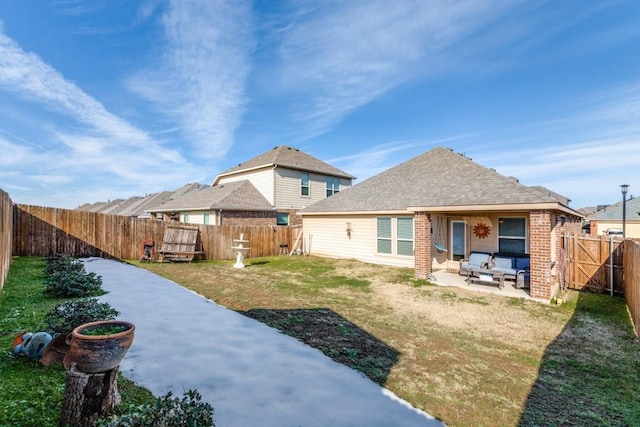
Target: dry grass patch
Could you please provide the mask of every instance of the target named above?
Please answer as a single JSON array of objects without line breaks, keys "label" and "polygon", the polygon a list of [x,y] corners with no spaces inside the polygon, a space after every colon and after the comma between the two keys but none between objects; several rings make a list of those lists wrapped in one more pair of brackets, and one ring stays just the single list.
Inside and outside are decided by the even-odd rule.
[{"label": "dry grass patch", "polygon": [[[412,269],[377,266],[346,260],[283,256],[246,260],[247,269],[232,269],[233,261],[209,261],[190,264],[143,264],[146,268],[185,286],[227,307],[257,319],[320,349],[330,357],[363,373],[408,401],[453,426],[563,425],[568,415],[582,421],[578,425],[640,425],[640,412],[633,403],[640,392],[638,348],[623,301],[605,296],[572,294],[568,304],[557,306],[478,293],[464,289],[432,286],[427,281],[414,281]],[[629,371],[622,374],[609,368],[606,382],[593,373],[603,371],[602,352]],[[597,387],[592,387],[581,377],[598,378]]]}]

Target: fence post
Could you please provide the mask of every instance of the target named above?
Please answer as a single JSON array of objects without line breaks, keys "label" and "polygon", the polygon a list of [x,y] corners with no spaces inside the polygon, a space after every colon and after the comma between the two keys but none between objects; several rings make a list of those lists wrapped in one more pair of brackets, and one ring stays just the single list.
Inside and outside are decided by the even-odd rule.
[{"label": "fence post", "polygon": [[609,278],[610,294],[613,298],[614,294],[614,245],[613,236],[610,236],[609,255]]}]

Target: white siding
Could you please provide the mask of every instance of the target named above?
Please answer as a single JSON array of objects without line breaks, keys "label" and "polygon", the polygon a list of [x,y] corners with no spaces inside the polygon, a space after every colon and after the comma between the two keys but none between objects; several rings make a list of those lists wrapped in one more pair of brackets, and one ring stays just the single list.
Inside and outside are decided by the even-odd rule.
[{"label": "white siding", "polygon": [[[377,254],[377,215],[367,215],[332,217],[312,216],[304,215],[303,220],[303,229],[305,241],[311,255],[337,258],[354,259],[370,263],[414,268],[414,257]],[[351,236],[347,236],[347,223],[351,224]]]},{"label": "white siding", "polygon": [[[609,229],[618,229],[622,230],[622,221],[620,220],[617,221],[613,220],[608,221],[606,220],[591,220],[596,223],[597,227],[597,235],[606,235]],[[627,238],[640,238],[640,223],[636,221],[630,220],[628,218],[630,214],[627,209],[627,217],[626,221],[625,234]],[[633,211],[631,214],[636,215]]]},{"label": "white siding", "polygon": [[243,172],[224,177],[219,180],[218,185],[221,185],[225,183],[235,182],[243,180],[249,180],[254,186],[271,204],[275,206],[274,193],[274,171],[270,166],[269,168],[259,169],[251,171]]},{"label": "white siding", "polygon": [[[283,168],[280,167],[276,169],[275,178],[276,208],[287,209],[301,209],[321,200],[326,198],[326,175]],[[301,173],[308,173],[310,180],[309,196],[301,196]],[[340,179],[340,192],[350,186],[350,180],[344,179]]]}]

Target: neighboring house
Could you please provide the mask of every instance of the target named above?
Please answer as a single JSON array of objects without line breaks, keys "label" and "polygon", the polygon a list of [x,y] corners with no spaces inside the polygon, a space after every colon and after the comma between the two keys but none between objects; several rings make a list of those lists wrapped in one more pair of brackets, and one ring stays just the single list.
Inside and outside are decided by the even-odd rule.
[{"label": "neighboring house", "polygon": [[[157,206],[149,210],[153,214],[161,214],[165,219],[170,218],[181,222],[200,223],[221,224],[226,217],[226,224],[252,223],[280,225],[292,225],[300,223],[297,211],[313,203],[328,197],[350,187],[354,177],[295,148],[282,145],[218,174],[211,185],[211,190],[190,198],[181,199],[179,203]],[[236,201],[242,200],[241,205],[226,206],[218,198],[222,194],[231,195],[227,194],[230,188],[242,189],[243,193],[236,197]],[[235,186],[239,182],[248,183],[254,190],[255,197],[247,199],[246,195],[250,190],[247,185]],[[203,215],[208,211],[208,217]]]},{"label": "neighboring house", "polygon": [[414,267],[416,278],[427,279],[434,269],[454,268],[472,251],[505,252],[529,254],[531,259],[530,296],[550,299],[557,288],[555,281],[562,232],[567,231],[580,232],[582,215],[568,206],[568,199],[540,187],[534,188],[522,185],[514,178],[504,176],[446,148],[438,147],[430,151],[364,181],[332,197],[314,204],[302,211],[303,229],[311,253],[322,256],[356,259],[367,262],[400,266]]},{"label": "neighboring house", "polygon": [[196,192],[209,186],[197,183],[189,183],[176,189],[176,190],[150,194],[144,197],[139,196],[126,199],[119,199],[107,202],[99,202],[91,204],[84,204],[75,209],[77,210],[107,214],[138,217],[139,218],[149,218],[148,209],[166,202],[177,199],[191,193]]},{"label": "neighboring house", "polygon": [[160,219],[177,221],[185,223],[220,225],[242,225],[246,224],[261,225],[275,224],[276,212],[272,206],[248,180],[243,180],[209,187],[155,207],[150,210],[151,214]]},{"label": "neighboring house", "polygon": [[[590,226],[590,234],[595,235],[605,235],[611,232],[613,234],[622,232],[623,226],[623,202],[620,201],[612,205],[609,205],[590,215],[586,219]],[[626,238],[640,238],[640,197],[633,197],[626,200],[625,231]]]},{"label": "neighboring house", "polygon": [[249,180],[278,212],[278,225],[286,225],[300,223],[296,215],[297,211],[350,187],[355,177],[295,148],[281,145],[273,149],[225,171],[215,177],[212,186],[243,180]]}]

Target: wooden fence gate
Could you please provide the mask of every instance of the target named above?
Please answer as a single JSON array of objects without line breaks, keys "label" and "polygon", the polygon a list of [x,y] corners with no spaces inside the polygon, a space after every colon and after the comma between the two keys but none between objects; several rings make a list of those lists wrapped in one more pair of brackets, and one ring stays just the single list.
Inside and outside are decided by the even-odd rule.
[{"label": "wooden fence gate", "polygon": [[560,257],[560,278],[564,283],[565,288],[603,293],[611,293],[613,283],[613,292],[622,295],[624,291],[623,259],[624,247],[623,239],[618,237],[574,235],[564,235]]}]

